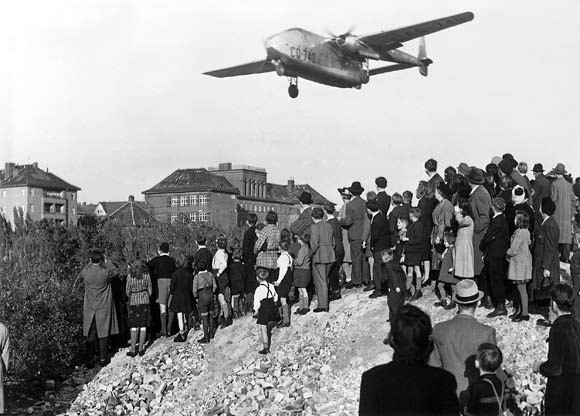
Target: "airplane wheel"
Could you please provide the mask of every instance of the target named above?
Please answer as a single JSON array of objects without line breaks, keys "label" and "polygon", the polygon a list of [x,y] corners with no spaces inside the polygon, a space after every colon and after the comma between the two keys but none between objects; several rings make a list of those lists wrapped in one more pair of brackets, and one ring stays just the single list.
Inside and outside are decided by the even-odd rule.
[{"label": "airplane wheel", "polygon": [[299,91],[297,85],[291,84],[288,89],[288,93],[291,98],[297,98],[299,93]]}]

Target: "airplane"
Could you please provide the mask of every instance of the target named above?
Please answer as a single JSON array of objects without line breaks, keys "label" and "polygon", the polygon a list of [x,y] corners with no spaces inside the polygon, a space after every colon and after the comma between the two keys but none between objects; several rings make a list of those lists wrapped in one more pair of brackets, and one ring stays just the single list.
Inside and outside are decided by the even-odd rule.
[{"label": "airplane", "polygon": [[[266,59],[203,73],[211,76],[220,78],[271,72],[275,71],[278,76],[285,76],[289,78],[290,85],[288,91],[290,98],[298,97],[298,78],[302,78],[318,83],[335,87],[360,89],[363,84],[367,84],[371,76],[416,67],[423,76],[428,76],[428,66],[434,62],[427,57],[424,36],[473,20],[474,15],[471,11],[462,13],[392,30],[384,31],[364,36],[353,35],[350,30],[338,36],[325,37],[300,28],[292,28],[269,37],[265,41]],[[399,50],[403,43],[420,37],[418,57]],[[373,69],[369,69],[369,60],[394,62],[394,64]]]}]

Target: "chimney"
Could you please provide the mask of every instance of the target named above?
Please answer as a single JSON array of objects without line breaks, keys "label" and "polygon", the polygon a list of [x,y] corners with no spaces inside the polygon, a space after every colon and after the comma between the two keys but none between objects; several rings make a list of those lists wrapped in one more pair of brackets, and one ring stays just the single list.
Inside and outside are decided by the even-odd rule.
[{"label": "chimney", "polygon": [[5,164],[5,168],[4,175],[5,173],[4,179],[8,180],[9,179],[13,177],[15,165],[16,164],[7,162]]},{"label": "chimney", "polygon": [[287,188],[289,194],[293,194],[294,192],[295,187],[295,183],[294,178],[290,178],[288,181]]},{"label": "chimney", "polygon": [[218,170],[223,171],[227,171],[232,169],[232,163],[220,163],[218,166]]},{"label": "chimney", "polygon": [[133,195],[129,195],[128,200],[128,202],[135,202],[135,199]]}]

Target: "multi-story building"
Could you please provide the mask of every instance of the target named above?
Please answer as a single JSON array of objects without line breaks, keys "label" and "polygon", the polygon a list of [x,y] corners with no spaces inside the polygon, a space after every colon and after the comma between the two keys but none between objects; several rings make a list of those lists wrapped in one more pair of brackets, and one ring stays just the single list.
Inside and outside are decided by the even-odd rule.
[{"label": "multi-story building", "polygon": [[280,228],[288,227],[299,215],[298,197],[302,191],[311,192],[314,203],[320,205],[329,201],[308,185],[295,185],[291,178],[286,185],[267,183],[267,172],[262,168],[243,165],[234,166],[230,163],[224,163],[216,167],[193,169],[179,169],[149,190],[144,191],[146,204],[151,207],[156,218],[160,221],[211,222],[226,229],[244,224],[249,213],[256,213],[260,221],[264,221],[267,212],[271,210],[278,213]]},{"label": "multi-story building", "polygon": [[0,213],[10,222],[14,224],[15,215],[21,215],[33,221],[38,221],[44,219],[50,220],[67,225],[77,225],[77,192],[81,189],[70,184],[52,173],[40,169],[36,162],[29,165],[17,165],[13,163],[6,163],[4,171],[0,171]]}]

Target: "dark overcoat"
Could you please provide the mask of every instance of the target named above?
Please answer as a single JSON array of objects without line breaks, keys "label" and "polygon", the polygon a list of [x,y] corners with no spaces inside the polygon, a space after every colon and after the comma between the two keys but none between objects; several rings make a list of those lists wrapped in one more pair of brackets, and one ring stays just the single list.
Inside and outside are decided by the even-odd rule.
[{"label": "dark overcoat", "polygon": [[97,336],[103,338],[111,335],[118,334],[119,330],[116,310],[114,305],[111,287],[111,281],[118,272],[117,268],[106,268],[99,264],[91,264],[81,271],[81,276],[83,280],[85,287],[83,319],[83,335],[87,337],[94,318],[96,324]]}]

